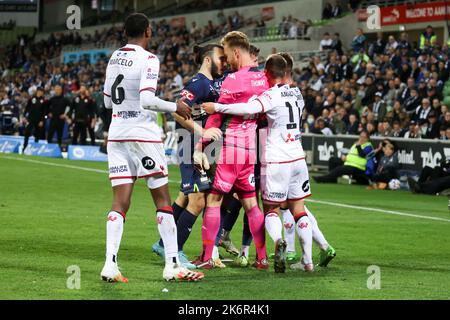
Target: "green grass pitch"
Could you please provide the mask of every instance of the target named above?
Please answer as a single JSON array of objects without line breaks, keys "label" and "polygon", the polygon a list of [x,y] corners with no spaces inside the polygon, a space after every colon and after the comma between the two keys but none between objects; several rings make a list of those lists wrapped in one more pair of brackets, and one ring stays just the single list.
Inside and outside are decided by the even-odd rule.
[{"label": "green grass pitch", "polygon": [[[201,283],[167,283],[162,278],[163,263],[151,250],[151,244],[159,238],[156,226],[155,211],[149,192],[142,180],[136,185],[118,259],[123,274],[130,279],[128,284],[113,284],[101,282],[99,274],[104,263],[106,214],[110,206],[111,192],[106,172],[106,163],[81,162],[14,155],[0,155],[0,271],[3,280],[0,299],[450,299],[450,216],[447,206],[447,198],[417,195],[401,191],[366,191],[363,187],[350,185],[312,185],[313,196],[311,200],[325,201],[333,203],[309,202],[309,208],[314,212],[325,235],[338,252],[329,267],[310,274],[288,270],[285,274],[274,274],[272,266],[269,271],[229,267],[207,271]],[[190,258],[199,254],[201,246],[200,219],[184,249]],[[81,270],[80,289],[67,289],[67,267],[77,265]],[[367,286],[368,277],[367,268],[373,264],[380,268],[381,288],[369,290]],[[179,174],[176,166],[170,169],[170,187],[172,198],[177,195],[179,184]],[[231,236],[237,246],[240,242],[242,221],[241,217]],[[336,203],[359,206],[367,209],[336,207]],[[80,170],[72,166],[97,169],[93,171]],[[412,216],[395,215],[392,211],[416,215]],[[268,252],[272,252],[272,241],[268,238]],[[314,247],[314,258],[318,261],[318,249]],[[252,246],[251,259],[256,254]],[[426,219],[435,216],[441,220]],[[383,211],[371,211],[372,207]]]}]

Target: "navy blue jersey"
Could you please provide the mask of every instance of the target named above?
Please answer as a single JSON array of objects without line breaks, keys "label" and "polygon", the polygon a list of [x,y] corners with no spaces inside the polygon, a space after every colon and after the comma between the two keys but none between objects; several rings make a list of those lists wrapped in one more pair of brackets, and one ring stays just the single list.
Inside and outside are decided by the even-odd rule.
[{"label": "navy blue jersey", "polygon": [[185,98],[185,103],[192,108],[191,109],[192,117],[194,121],[202,121],[202,126],[206,121],[207,117],[207,113],[200,107],[202,103],[207,102],[216,102],[219,97],[219,91],[216,89],[214,80],[210,80],[204,75],[199,73],[193,77],[180,92],[180,95]]},{"label": "navy blue jersey", "polygon": [[[180,92],[180,96],[185,98],[185,103],[190,106],[193,120],[204,127],[207,119],[208,115],[201,107],[201,104],[205,102],[216,102],[219,97],[220,87],[218,90],[215,85],[215,81],[208,79],[203,73],[199,73],[193,77]],[[179,136],[178,147],[180,157],[182,157],[184,148],[188,146],[183,143],[190,143],[185,140],[182,134]],[[193,154],[193,147],[195,144],[193,132],[190,136],[191,147],[190,149]],[[176,127],[177,129],[182,127],[177,122]]]}]

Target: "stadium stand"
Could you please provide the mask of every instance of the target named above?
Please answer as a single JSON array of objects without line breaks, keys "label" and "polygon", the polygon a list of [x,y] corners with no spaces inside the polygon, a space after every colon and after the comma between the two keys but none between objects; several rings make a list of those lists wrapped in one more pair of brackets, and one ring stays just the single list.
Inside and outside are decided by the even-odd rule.
[{"label": "stadium stand", "polygon": [[[449,140],[450,136],[450,94],[448,45],[440,39],[435,43],[420,47],[417,39],[409,39],[406,33],[396,38],[388,33],[380,35],[378,39],[371,40],[359,29],[352,42],[342,44],[348,50],[338,55],[335,40],[322,51],[292,51],[295,61],[294,80],[302,90],[306,104],[303,122],[305,132],[323,133],[323,123],[331,134],[354,134],[366,129],[374,136],[400,137]],[[3,133],[24,135],[24,106],[37,87],[42,86],[48,99],[52,95],[55,84],[61,84],[66,96],[71,97],[77,92],[80,84],[86,84],[97,103],[97,112],[100,120],[104,111],[101,97],[103,77],[107,59],[105,54],[94,62],[83,59],[61,64],[61,52],[86,48],[117,47],[125,42],[121,25],[113,25],[105,29],[100,27],[91,33],[63,32],[51,33],[47,39],[35,40],[35,33],[20,33],[18,41],[3,50],[5,58],[0,61],[0,101],[2,113],[12,111],[14,116],[13,127],[3,128]],[[267,41],[275,43],[285,39],[296,39],[302,41],[312,34],[309,30],[318,25],[323,25],[323,21],[303,21],[289,16],[266,26],[262,19],[246,19],[237,12],[224,18],[221,24],[209,22],[174,27],[167,19],[153,20],[154,37],[151,50],[159,56],[162,64],[159,85],[159,96],[165,99],[173,99],[174,93],[194,74],[195,70],[190,47],[195,43],[218,38],[228,31],[243,28],[256,43]],[[97,121],[97,136],[102,137],[102,121]],[[371,1],[364,1],[362,5],[368,5]],[[217,1],[211,1],[213,7]],[[244,2],[235,1],[237,5]]]}]

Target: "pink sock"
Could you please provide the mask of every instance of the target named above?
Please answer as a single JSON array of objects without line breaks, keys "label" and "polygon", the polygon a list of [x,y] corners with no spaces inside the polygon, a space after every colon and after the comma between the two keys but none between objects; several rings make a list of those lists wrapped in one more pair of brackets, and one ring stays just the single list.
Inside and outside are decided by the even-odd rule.
[{"label": "pink sock", "polygon": [[207,261],[207,260],[211,259],[214,245],[216,237],[219,231],[220,225],[220,207],[207,207],[205,210],[203,220],[202,229],[203,251],[204,255],[203,256],[203,261]]},{"label": "pink sock", "polygon": [[265,229],[264,227],[265,223],[264,216],[257,204],[246,213],[248,217],[249,225],[251,233],[253,237],[258,257],[258,260],[267,259],[265,241]]}]

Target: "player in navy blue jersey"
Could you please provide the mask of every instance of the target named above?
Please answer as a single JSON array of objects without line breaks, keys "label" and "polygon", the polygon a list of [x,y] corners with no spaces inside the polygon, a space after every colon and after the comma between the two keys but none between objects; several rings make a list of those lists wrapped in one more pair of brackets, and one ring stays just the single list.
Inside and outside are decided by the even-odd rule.
[{"label": "player in navy blue jersey", "polygon": [[[183,246],[187,239],[198,216],[202,213],[205,206],[205,193],[210,187],[210,178],[204,170],[194,166],[194,146],[201,136],[208,139],[216,140],[221,137],[221,129],[214,128],[207,130],[202,130],[208,116],[200,106],[203,102],[216,102],[219,97],[218,84],[217,80],[222,78],[226,65],[226,59],[223,49],[220,45],[211,44],[203,46],[194,46],[195,63],[201,66],[198,73],[192,78],[180,92],[184,102],[191,108],[192,119],[186,120],[176,114],[172,114],[177,122],[176,127],[179,134],[178,149],[178,155],[180,159],[181,184],[179,194],[173,205],[174,216],[177,222],[177,231],[179,258],[184,267],[194,269],[195,265],[191,264],[183,252]],[[164,251],[161,240],[152,246],[152,250],[162,257]],[[208,166],[203,169],[208,170]]]}]

